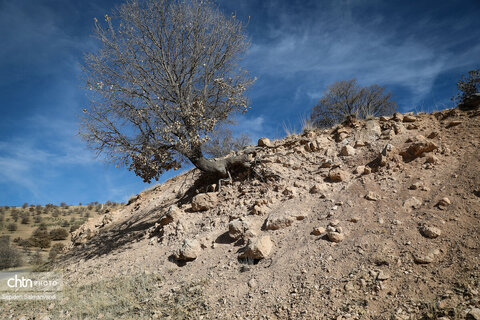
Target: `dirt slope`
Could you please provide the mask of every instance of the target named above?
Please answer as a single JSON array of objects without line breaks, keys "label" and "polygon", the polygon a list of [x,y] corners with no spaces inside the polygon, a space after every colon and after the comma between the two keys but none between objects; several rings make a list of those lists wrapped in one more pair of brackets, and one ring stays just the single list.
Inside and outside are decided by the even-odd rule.
[{"label": "dirt slope", "polygon": [[[351,120],[331,130],[318,130],[272,142],[262,140],[256,151],[254,164],[250,173],[234,175],[233,181],[223,181],[218,192],[218,182],[207,181],[194,170],[178,176],[157,187],[143,192],[123,208],[81,227],[73,236],[74,244],[55,267],[63,271],[67,286],[81,286],[118,276],[161,274],[164,280],[151,295],[171,293],[183,286],[201,287],[202,308],[193,308],[179,317],[152,308],[149,318],[228,319],[434,319],[475,319],[476,308],[480,308],[480,110],[463,111],[452,109],[431,114],[405,115],[362,121]],[[272,249],[267,247],[245,253],[245,246],[271,239]],[[237,230],[235,241],[228,233],[231,221],[243,227]]]}]

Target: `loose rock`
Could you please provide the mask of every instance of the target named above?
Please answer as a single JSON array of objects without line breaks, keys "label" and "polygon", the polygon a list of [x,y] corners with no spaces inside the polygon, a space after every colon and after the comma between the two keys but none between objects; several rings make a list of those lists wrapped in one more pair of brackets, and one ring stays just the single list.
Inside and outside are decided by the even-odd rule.
[{"label": "loose rock", "polygon": [[262,236],[262,237],[250,239],[247,245],[244,250],[239,256],[240,258],[245,259],[264,259],[270,255],[272,250],[273,244],[269,236]]},{"label": "loose rock", "polygon": [[197,195],[192,199],[192,211],[196,212],[201,211],[205,211],[210,209],[216,206],[218,202],[217,194],[213,193],[205,193]]},{"label": "loose rock", "polygon": [[435,227],[423,225],[420,229],[420,233],[424,236],[431,239],[436,238],[441,235],[441,231],[440,229]]}]

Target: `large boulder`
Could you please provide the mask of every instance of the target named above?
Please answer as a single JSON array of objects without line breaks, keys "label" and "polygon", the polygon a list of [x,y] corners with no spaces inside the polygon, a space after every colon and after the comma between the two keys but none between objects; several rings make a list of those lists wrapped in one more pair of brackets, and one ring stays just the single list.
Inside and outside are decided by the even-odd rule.
[{"label": "large boulder", "polygon": [[216,193],[205,193],[197,195],[192,199],[192,211],[196,212],[201,211],[205,211],[210,209],[216,206],[218,202],[218,198]]}]

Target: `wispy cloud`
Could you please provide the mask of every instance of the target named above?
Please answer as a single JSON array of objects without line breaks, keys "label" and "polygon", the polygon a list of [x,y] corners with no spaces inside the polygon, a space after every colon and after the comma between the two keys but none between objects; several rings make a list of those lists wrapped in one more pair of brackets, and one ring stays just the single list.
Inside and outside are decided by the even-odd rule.
[{"label": "wispy cloud", "polygon": [[[350,1],[335,1],[336,6],[329,2],[323,1],[314,6],[310,1],[306,7],[311,10],[310,14],[303,8],[295,8],[301,13],[288,13],[286,8],[272,8],[277,18],[276,22],[268,28],[268,34],[254,42],[248,54],[247,61],[251,69],[256,71],[262,76],[276,77],[287,81],[291,79],[297,82],[295,95],[303,95],[313,98],[319,98],[327,85],[335,81],[356,78],[362,85],[376,84],[401,87],[409,93],[408,103],[417,103],[430,94],[435,82],[439,75],[457,68],[468,66],[477,61],[480,51],[479,45],[469,46],[459,53],[453,50],[471,37],[467,35],[459,38],[446,34],[439,34],[453,24],[457,26],[458,32],[473,22],[463,22],[464,26],[458,26],[455,21],[432,20],[427,14],[423,20],[412,22],[413,27],[407,25],[405,21],[397,20],[385,21],[391,18],[377,12],[366,12],[369,21],[359,19],[354,15],[363,5],[375,3],[379,5],[378,1],[363,1],[354,3]],[[427,34],[431,30],[437,32]]]}]

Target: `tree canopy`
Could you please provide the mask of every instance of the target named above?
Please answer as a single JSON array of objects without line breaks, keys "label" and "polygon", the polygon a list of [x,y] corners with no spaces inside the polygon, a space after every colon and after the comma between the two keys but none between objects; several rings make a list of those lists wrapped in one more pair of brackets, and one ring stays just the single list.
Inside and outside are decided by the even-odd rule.
[{"label": "tree canopy", "polygon": [[318,104],[312,108],[311,120],[316,127],[330,127],[345,120],[349,116],[354,116],[358,119],[363,119],[369,116],[379,116],[392,114],[396,110],[397,106],[395,102],[391,100],[391,93],[385,93],[385,88],[377,85],[373,85],[366,87],[360,87],[355,79],[345,81],[339,81],[330,85],[319,100]]},{"label": "tree canopy", "polygon": [[226,16],[210,2],[198,0],[146,0],[142,1],[128,1],[119,7],[112,17],[105,15],[104,24],[96,19],[94,33],[100,44],[98,51],[86,55],[83,67],[86,88],[90,94],[90,106],[84,110],[80,132],[90,147],[116,164],[124,165],[148,182],[159,177],[165,170],[178,169],[187,159],[203,171],[225,174],[229,162],[217,162],[205,158],[202,153],[202,145],[210,139],[209,135],[235,112],[245,112],[249,109],[245,91],[255,81],[238,64],[249,45],[244,25],[233,16]]}]

